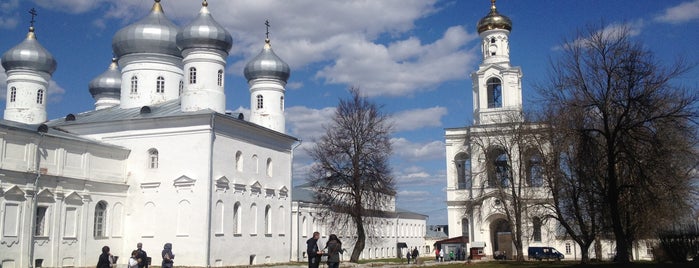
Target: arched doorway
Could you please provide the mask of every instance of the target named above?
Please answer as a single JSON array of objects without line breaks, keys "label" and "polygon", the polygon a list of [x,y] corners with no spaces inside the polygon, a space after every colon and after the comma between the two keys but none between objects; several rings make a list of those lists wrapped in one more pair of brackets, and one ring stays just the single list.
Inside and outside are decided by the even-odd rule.
[{"label": "arched doorway", "polygon": [[510,225],[508,221],[501,218],[502,219],[497,219],[491,222],[490,226],[491,236],[491,244],[493,245],[491,254],[495,256],[497,252],[504,253],[507,259],[512,259],[513,252],[512,233]]}]

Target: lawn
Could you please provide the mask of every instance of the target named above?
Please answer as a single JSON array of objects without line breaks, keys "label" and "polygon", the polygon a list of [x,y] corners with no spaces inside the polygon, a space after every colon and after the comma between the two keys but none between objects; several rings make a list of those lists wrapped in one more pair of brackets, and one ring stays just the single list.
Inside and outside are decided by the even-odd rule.
[{"label": "lawn", "polygon": [[[528,261],[524,262],[506,261],[492,261],[474,262],[467,264],[463,262],[445,262],[441,264],[434,263],[432,258],[427,259],[421,258],[422,262],[428,261],[428,267],[443,268],[469,267],[478,268],[531,268],[535,267],[554,268],[614,268],[618,267],[641,268],[670,267],[699,267],[698,263],[687,263],[683,264],[644,262],[636,262],[626,265],[622,265],[609,262],[601,262],[591,263],[583,265],[578,262],[572,261]],[[393,259],[376,260],[360,261],[363,266],[372,266],[376,267],[385,266],[394,266],[402,263],[406,267],[412,267],[414,266],[405,264],[405,260]]]}]

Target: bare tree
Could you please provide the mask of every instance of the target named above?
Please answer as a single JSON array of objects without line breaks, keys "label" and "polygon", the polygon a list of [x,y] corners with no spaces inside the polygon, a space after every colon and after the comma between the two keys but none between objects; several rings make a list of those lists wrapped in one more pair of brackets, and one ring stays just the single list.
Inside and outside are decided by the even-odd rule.
[{"label": "bare tree", "polygon": [[326,221],[337,227],[346,226],[349,221],[356,229],[357,240],[351,255],[350,262],[357,262],[365,246],[368,233],[381,228],[372,228],[378,219],[388,214],[383,210],[395,196],[395,184],[388,162],[392,150],[390,140],[391,126],[386,115],[381,112],[379,106],[360,95],[359,88],[350,88],[351,99],[340,100],[331,125],[325,127],[326,133],[309,153],[315,161],[309,174],[309,183],[314,188],[316,201],[327,206]]},{"label": "bare tree", "polygon": [[577,179],[590,182],[590,186],[601,199],[594,201],[601,205],[602,225],[609,228],[616,242],[616,260],[629,263],[632,243],[651,234],[655,228],[689,212],[691,190],[696,188],[691,174],[697,162],[696,144],[697,140],[697,94],[693,91],[679,86],[673,81],[686,73],[691,67],[681,60],[667,67],[662,65],[639,43],[632,40],[630,29],[626,27],[590,27],[571,41],[567,41],[562,47],[562,56],[551,65],[550,82],[540,87],[545,106],[551,108],[551,114],[576,114],[582,118],[559,116],[548,122],[557,128],[572,128],[576,133],[573,139],[586,139],[571,155],[581,155],[582,166],[578,166]]},{"label": "bare tree", "polygon": [[[542,174],[538,172],[540,164],[536,161],[542,157],[542,152],[536,141],[536,137],[541,130],[541,125],[525,121],[520,113],[514,112],[503,116],[507,118],[501,123],[480,126],[471,128],[472,142],[472,149],[477,158],[483,159],[485,164],[478,166],[482,169],[474,171],[482,181],[476,184],[478,188],[472,204],[482,204],[485,199],[493,198],[497,199],[493,209],[499,213],[504,214],[511,230],[512,243],[515,247],[517,261],[524,261],[523,246],[524,239],[534,237],[533,230],[527,223],[536,218],[539,226],[547,219],[546,215],[530,211],[530,207],[547,199],[548,195],[541,190],[543,182]],[[493,237],[494,244],[498,238]]]}]

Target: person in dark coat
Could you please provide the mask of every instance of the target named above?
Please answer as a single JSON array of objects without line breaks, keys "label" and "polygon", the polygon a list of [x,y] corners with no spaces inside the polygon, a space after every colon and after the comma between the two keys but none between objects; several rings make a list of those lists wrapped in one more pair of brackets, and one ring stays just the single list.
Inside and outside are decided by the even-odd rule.
[{"label": "person in dark coat", "polygon": [[312,237],[307,240],[306,242],[307,246],[308,266],[310,268],[318,268],[323,252],[319,250],[319,248],[317,244],[318,240],[320,237],[320,233],[318,232],[314,232]]},{"label": "person in dark coat", "polygon": [[340,258],[340,254],[343,253],[342,246],[341,242],[335,234],[331,234],[327,243],[326,242],[327,256],[328,256],[327,260],[328,268],[339,268]]},{"label": "person in dark coat", "polygon": [[170,243],[166,243],[163,250],[162,251],[162,267],[165,268],[172,268],[173,266],[174,261],[173,260],[175,256],[172,252],[172,244]]},{"label": "person in dark coat", "polygon": [[98,262],[96,268],[111,268],[112,264],[112,257],[110,253],[110,249],[107,245],[102,248],[102,252],[99,257]]},{"label": "person in dark coat", "polygon": [[137,243],[137,250],[136,248],[137,254],[136,259],[139,261],[138,266],[138,268],[148,268],[149,263],[148,263],[147,259],[148,259],[147,253],[143,250],[142,249],[142,243],[138,242],[140,243]]}]

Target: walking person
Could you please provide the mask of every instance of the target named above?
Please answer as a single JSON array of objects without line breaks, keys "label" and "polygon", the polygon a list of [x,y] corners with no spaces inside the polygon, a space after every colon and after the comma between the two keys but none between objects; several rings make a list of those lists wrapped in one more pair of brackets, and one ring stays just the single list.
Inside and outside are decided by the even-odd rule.
[{"label": "walking person", "polygon": [[164,268],[172,268],[174,263],[174,260],[173,262],[175,256],[172,252],[172,244],[170,243],[166,243],[163,250],[162,251],[161,255],[163,260],[162,259],[162,263],[161,267]]},{"label": "walking person", "polygon": [[327,248],[327,260],[328,268],[339,268],[340,258],[340,254],[343,253],[342,246],[341,242],[335,234],[331,234],[325,248]]},{"label": "walking person", "polygon": [[443,262],[444,260],[444,250],[440,250],[439,253],[440,262]]},{"label": "walking person", "polygon": [[316,231],[312,234],[314,235],[306,241],[307,246],[308,266],[310,268],[318,268],[320,263],[320,260],[322,255],[322,251],[320,251],[318,246],[317,244],[318,240],[320,237],[320,233]]},{"label": "walking person", "polygon": [[113,258],[110,252],[110,248],[107,246],[103,246],[101,255],[99,257],[98,262],[96,268],[111,268],[114,263]]},{"label": "walking person", "polygon": [[139,260],[138,267],[139,268],[148,268],[149,264],[150,266],[149,259],[146,252],[142,249],[142,243],[140,242],[138,243],[137,244],[137,250],[136,248],[137,254],[136,259]]},{"label": "walking person", "polygon": [[419,253],[417,249],[417,247],[415,247],[412,252],[413,263],[416,264],[418,264],[418,257]]},{"label": "walking person", "polygon": [[411,254],[411,250],[408,248],[406,251],[406,256],[407,264],[410,264]]}]

